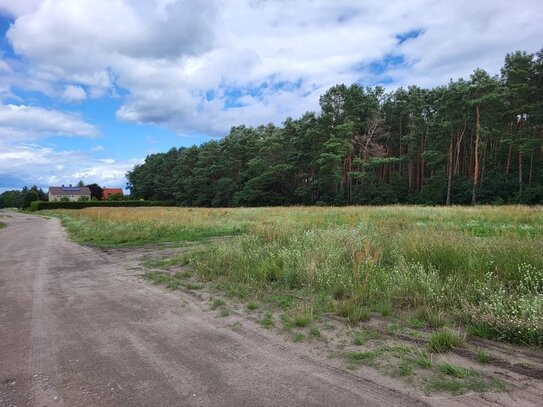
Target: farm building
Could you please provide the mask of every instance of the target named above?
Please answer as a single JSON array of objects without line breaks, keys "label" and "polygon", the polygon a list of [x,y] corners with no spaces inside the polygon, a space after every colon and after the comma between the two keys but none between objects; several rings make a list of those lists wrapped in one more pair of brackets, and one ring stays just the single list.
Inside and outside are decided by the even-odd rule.
[{"label": "farm building", "polygon": [[105,188],[104,186],[103,191],[102,199],[106,200],[112,195],[123,195],[123,191],[122,188]]},{"label": "farm building", "polygon": [[63,198],[67,198],[71,201],[77,201],[81,199],[91,199],[91,190],[87,187],[77,187],[70,186],[66,187],[62,186],[60,187],[49,187],[48,196],[48,201],[59,201]]}]

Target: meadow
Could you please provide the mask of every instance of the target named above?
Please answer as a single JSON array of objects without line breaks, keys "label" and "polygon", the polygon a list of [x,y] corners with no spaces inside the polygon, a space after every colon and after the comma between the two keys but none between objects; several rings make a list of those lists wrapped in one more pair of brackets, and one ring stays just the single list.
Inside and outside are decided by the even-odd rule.
[{"label": "meadow", "polygon": [[154,242],[205,241],[188,255],[167,260],[169,265],[189,263],[200,279],[210,281],[230,295],[253,301],[274,301],[291,311],[293,325],[302,324],[324,313],[334,313],[355,324],[368,318],[371,313],[398,315],[410,324],[438,328],[445,326],[461,327],[467,334],[524,345],[543,346],[543,210],[539,207],[510,206],[504,207],[447,207],[388,206],[384,207],[304,207],[216,209],[192,208],[89,208],[81,210],[61,210],[47,213],[60,217],[74,239],[82,243],[105,247],[138,245]]}]

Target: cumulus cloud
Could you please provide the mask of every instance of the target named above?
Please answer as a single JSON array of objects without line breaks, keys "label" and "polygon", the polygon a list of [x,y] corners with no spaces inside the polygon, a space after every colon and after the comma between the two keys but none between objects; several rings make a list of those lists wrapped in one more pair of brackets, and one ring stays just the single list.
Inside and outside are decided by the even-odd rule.
[{"label": "cumulus cloud", "polygon": [[169,127],[179,132],[196,130],[214,135],[224,134],[233,125],[241,123],[255,124],[280,121],[289,115],[296,116],[307,110],[318,109],[318,96],[333,84],[358,82],[370,85],[384,81],[390,87],[413,84],[428,86],[446,83],[450,78],[467,77],[476,66],[496,74],[506,53],[519,49],[537,51],[543,37],[543,7],[539,0],[517,0],[513,11],[508,0],[455,1],[437,0],[366,1],[326,0],[287,1],[283,0],[254,1],[140,0],[45,0],[39,3],[29,0],[29,6],[8,9],[16,18],[7,35],[16,53],[27,58],[35,86],[54,93],[59,83],[83,87],[90,97],[100,97],[120,89],[126,94],[117,113],[117,119],[138,123],[151,123]]},{"label": "cumulus cloud", "polygon": [[42,0],[0,0],[0,11],[6,12],[8,14],[14,16],[20,16],[35,11],[39,6]]},{"label": "cumulus cloud", "polygon": [[67,85],[64,90],[63,94],[62,95],[62,99],[68,102],[80,102],[86,99],[87,98],[87,94],[86,92],[81,86]]},{"label": "cumulus cloud", "polygon": [[95,182],[100,185],[107,186],[125,187],[126,183],[125,174],[137,164],[142,163],[141,159],[118,160],[112,159],[97,159],[87,154],[78,151],[62,150],[58,151],[51,147],[37,144],[25,144],[11,145],[0,142],[0,181],[8,180],[11,185],[0,185],[4,189],[19,188],[25,185],[35,184],[43,188],[53,185],[74,184],[81,180],[88,182]]},{"label": "cumulus cloud", "polygon": [[24,105],[0,104],[0,141],[12,141],[32,140],[56,135],[65,136],[70,136],[93,137],[99,135],[99,130],[92,124],[85,121],[77,114],[47,109],[39,107]]}]

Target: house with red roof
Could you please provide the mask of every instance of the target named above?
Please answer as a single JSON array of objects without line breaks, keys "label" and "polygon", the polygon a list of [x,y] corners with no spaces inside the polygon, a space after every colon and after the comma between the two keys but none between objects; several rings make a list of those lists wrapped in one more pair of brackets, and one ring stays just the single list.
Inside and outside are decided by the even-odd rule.
[{"label": "house with red roof", "polygon": [[115,195],[123,195],[123,191],[122,188],[103,188],[103,193],[102,198],[103,200],[107,200],[110,196]]}]

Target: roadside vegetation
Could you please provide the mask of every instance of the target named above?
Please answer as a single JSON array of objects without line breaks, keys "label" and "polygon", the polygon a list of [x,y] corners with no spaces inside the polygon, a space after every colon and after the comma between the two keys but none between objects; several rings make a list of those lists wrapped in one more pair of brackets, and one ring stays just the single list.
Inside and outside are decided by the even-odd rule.
[{"label": "roadside vegetation", "polygon": [[[183,290],[192,298],[200,298],[202,309],[221,319],[233,330],[241,329],[244,316],[257,327],[281,335],[296,346],[310,346],[344,368],[355,370],[370,369],[428,394],[445,393],[456,395],[471,392],[502,391],[513,389],[526,382],[513,377],[540,378],[543,368],[537,357],[543,344],[543,211],[536,207],[429,207],[390,206],[386,207],[316,207],[212,209],[159,207],[151,208],[94,208],[42,212],[60,217],[72,237],[79,242],[107,248],[163,243],[168,255],[142,258],[143,277],[170,290]],[[529,346],[525,348],[507,347],[525,354],[525,362],[519,363],[517,357],[493,348],[505,346],[481,338]],[[505,367],[513,376],[496,371]]]},{"label": "roadside vegetation", "polygon": [[371,318],[374,312],[386,317],[404,315],[408,326],[437,330],[430,342],[430,350],[444,351],[460,345],[463,339],[456,337],[447,327],[463,327],[463,335],[481,337],[524,345],[543,346],[543,212],[538,208],[520,207],[438,208],[392,207],[199,209],[163,208],[90,208],[79,211],[56,211],[74,238],[81,242],[104,246],[141,244],[147,242],[200,240],[204,238],[231,235],[226,239],[213,239],[183,257],[162,260],[164,266],[191,264],[192,271],[201,279],[211,281],[228,294],[247,299],[253,308],[260,301],[272,301],[291,311],[289,317],[295,326],[307,326],[321,313],[335,313],[353,325]]}]

